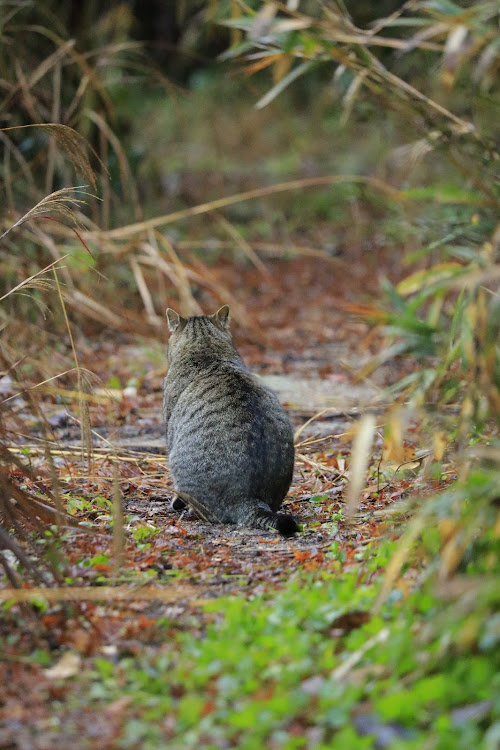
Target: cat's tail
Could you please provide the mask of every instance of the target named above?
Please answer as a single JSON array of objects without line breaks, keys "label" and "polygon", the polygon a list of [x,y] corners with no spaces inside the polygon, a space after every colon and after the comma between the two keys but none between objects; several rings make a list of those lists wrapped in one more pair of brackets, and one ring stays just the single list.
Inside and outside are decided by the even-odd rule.
[{"label": "cat's tail", "polygon": [[249,524],[255,528],[266,530],[274,529],[285,537],[292,536],[300,530],[300,528],[295,518],[292,514],[280,512],[273,512],[267,504],[259,503],[256,507]]},{"label": "cat's tail", "polygon": [[[273,512],[268,504],[260,501],[254,501],[238,518],[231,521],[249,527],[268,531],[273,529],[286,537],[291,536],[299,531],[299,525],[292,514],[280,512]],[[203,520],[214,524],[223,522],[208,506],[184,491],[175,490],[177,496],[173,503],[174,510],[180,510],[187,505],[192,509],[197,516]]]}]

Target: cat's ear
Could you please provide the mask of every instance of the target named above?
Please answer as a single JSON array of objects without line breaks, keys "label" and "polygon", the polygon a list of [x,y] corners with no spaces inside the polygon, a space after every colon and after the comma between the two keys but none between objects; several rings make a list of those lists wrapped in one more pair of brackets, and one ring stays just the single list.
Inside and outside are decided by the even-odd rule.
[{"label": "cat's ear", "polygon": [[224,305],[216,312],[214,317],[215,321],[219,324],[221,328],[226,329],[229,325],[230,309],[228,305]]},{"label": "cat's ear", "polygon": [[166,309],[166,315],[168,323],[169,332],[173,333],[180,328],[182,329],[184,326],[186,321],[177,312],[170,308]]}]

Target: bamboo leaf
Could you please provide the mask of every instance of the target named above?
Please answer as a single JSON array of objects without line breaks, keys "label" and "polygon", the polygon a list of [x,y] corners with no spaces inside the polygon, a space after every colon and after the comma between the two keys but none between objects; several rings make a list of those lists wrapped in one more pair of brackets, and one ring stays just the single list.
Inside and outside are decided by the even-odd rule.
[{"label": "bamboo leaf", "polygon": [[458,263],[452,262],[445,262],[434,265],[429,269],[422,269],[402,280],[396,287],[397,292],[403,296],[407,296],[416,292],[428,286],[446,282],[457,277],[460,274],[467,271],[467,268]]},{"label": "bamboo leaf", "polygon": [[260,99],[255,106],[257,109],[261,109],[268,105],[272,101],[288,86],[301,75],[303,74],[312,67],[312,61],[307,61],[299,65],[291,71]]}]

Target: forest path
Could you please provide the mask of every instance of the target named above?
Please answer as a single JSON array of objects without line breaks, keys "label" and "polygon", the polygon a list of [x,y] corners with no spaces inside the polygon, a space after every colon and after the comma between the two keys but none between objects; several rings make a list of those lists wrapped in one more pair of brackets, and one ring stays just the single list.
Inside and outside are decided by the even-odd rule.
[{"label": "forest path", "polygon": [[[203,523],[189,512],[179,513],[171,509],[172,481],[168,469],[161,412],[163,379],[166,370],[164,330],[162,340],[125,341],[107,337],[79,338],[80,365],[93,372],[91,379],[99,404],[91,403],[90,416],[94,454],[90,469],[81,459],[80,423],[71,409],[49,400],[44,411],[51,427],[54,459],[61,473],[63,493],[74,516],[103,531],[110,528],[110,509],[106,507],[113,495],[113,465],[118,462],[119,486],[125,509],[127,544],[123,577],[143,573],[162,586],[173,586],[177,580],[196,587],[197,596],[182,601],[181,611],[188,611],[193,600],[275,584],[288,578],[299,565],[328,568],[355,559],[358,550],[380,535],[384,506],[403,496],[406,488],[368,479],[369,487],[361,501],[355,526],[343,521],[343,497],[347,485],[352,426],[362,413],[382,414],[385,401],[383,385],[397,374],[393,368],[381,368],[368,380],[359,379],[359,373],[377,350],[377,343],[365,322],[346,313],[343,306],[366,300],[367,289],[373,290],[373,276],[342,275],[343,288],[330,262],[313,259],[268,263],[270,274],[264,277],[252,267],[220,266],[218,279],[229,287],[238,283],[246,320],[236,319],[232,325],[235,341],[248,366],[276,391],[292,420],[297,437],[295,473],[284,507],[295,514],[304,529],[292,539],[282,539],[274,533]],[[87,582],[112,575],[110,539],[79,537],[72,542],[73,578]],[[23,443],[23,451],[30,451],[35,465],[44,463],[43,450],[31,441]],[[381,454],[382,434],[377,433],[375,451]],[[23,430],[37,435],[36,423]],[[95,508],[96,499],[103,505],[102,512]],[[102,560],[89,566],[88,560]]]}]

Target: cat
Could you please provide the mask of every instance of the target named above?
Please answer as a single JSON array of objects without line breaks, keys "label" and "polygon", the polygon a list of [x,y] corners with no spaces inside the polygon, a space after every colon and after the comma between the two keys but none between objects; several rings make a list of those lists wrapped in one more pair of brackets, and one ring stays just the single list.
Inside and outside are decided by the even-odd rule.
[{"label": "cat", "polygon": [[188,505],[201,517],[213,523],[229,523],[261,529],[274,529],[285,536],[293,535],[300,528],[292,514],[278,512],[289,489],[293,474],[294,456],[293,433],[290,421],[276,395],[248,370],[234,345],[229,328],[229,307],[225,305],[214,314],[184,318],[170,308],[166,312],[170,334],[167,355],[169,366],[164,383],[163,412],[170,466],[177,496],[172,507],[180,509]]}]

